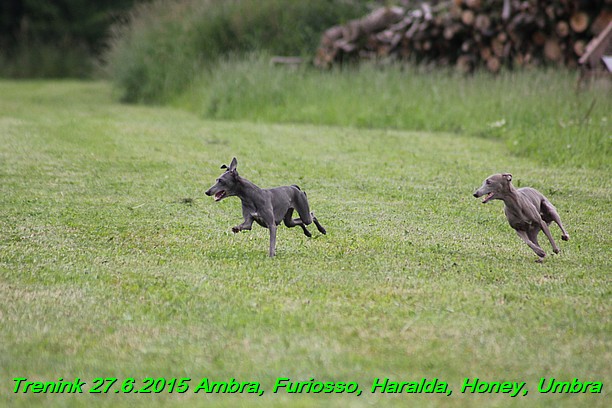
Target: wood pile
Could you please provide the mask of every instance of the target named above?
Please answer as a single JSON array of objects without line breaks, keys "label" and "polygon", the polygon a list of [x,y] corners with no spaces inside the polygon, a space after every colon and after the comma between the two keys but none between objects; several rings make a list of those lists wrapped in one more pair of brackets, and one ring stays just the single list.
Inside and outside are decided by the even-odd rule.
[{"label": "wood pile", "polygon": [[594,38],[587,44],[585,52],[580,58],[579,62],[581,66],[579,84],[580,86],[587,85],[604,86],[609,89],[612,84],[612,22],[610,22],[604,31]]},{"label": "wood pile", "polygon": [[337,63],[361,59],[379,60],[394,59],[456,67],[463,72],[469,72],[482,66],[492,72],[497,72],[503,67],[516,67],[546,65],[563,65],[576,68],[579,59],[584,53],[589,40],[603,31],[612,19],[612,0],[448,0],[427,2],[407,2],[416,5],[411,7],[384,7],[375,10],[363,18],[330,28],[323,33],[314,62],[318,67],[329,67]]}]

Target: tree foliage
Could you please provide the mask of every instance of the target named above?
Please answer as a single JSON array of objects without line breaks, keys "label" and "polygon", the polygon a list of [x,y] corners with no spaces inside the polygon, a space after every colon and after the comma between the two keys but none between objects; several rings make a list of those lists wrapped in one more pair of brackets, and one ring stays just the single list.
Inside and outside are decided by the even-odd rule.
[{"label": "tree foliage", "polygon": [[[90,59],[101,51],[105,43],[109,26],[118,19],[137,2],[143,2],[143,0],[109,0],[101,1],[79,0],[1,0],[0,5],[0,75],[11,76],[37,76],[37,69],[40,76],[63,76],[61,70],[65,73],[88,71],[87,67],[59,67],[56,65],[68,60],[73,64],[80,64],[90,66]],[[52,75],[45,75],[44,70]]]}]

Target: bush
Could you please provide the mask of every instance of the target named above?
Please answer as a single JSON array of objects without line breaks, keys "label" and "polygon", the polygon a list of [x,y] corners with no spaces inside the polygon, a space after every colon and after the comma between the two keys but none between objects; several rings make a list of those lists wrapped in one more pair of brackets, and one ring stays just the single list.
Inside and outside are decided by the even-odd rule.
[{"label": "bush", "polygon": [[103,1],[77,0],[3,0],[0,4],[0,77],[15,78],[90,78],[94,72],[95,61],[107,39],[108,28],[120,15],[130,9],[135,2],[149,0],[107,0]]},{"label": "bush", "polygon": [[320,34],[331,25],[362,15],[365,10],[365,2],[336,0],[311,0],[306,2],[299,0],[255,0],[174,0],[142,5],[135,8],[126,24],[114,27],[109,49],[104,58],[111,77],[123,92],[123,100],[131,102],[158,102],[186,88],[193,78],[223,56],[255,51],[266,51],[271,53],[291,55],[312,55],[318,43]]}]

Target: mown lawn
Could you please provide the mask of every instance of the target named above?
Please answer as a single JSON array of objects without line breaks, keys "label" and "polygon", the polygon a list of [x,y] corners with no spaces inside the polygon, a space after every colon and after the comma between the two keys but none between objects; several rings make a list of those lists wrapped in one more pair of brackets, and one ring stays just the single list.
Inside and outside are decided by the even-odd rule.
[{"label": "mown lawn", "polygon": [[[295,125],[275,125],[201,120],[192,114],[167,108],[126,106],[116,103],[109,84],[102,82],[4,82],[0,82],[0,398],[1,405],[26,406],[277,406],[608,406],[612,381],[610,275],[612,200],[611,175],[606,170],[544,166],[536,160],[512,157],[501,142],[449,134]],[[236,155],[240,174],[263,187],[299,183],[328,234],[306,239],[299,229],[279,229],[276,259],[267,258],[267,231],[259,227],[234,236],[230,227],[241,222],[239,199],[216,202],[202,194]],[[537,187],[555,204],[572,240],[563,243],[556,225],[551,231],[563,251],[540,264],[507,224],[500,202],[483,205],[471,195],[487,175],[503,171],[511,172],[517,185]],[[272,392],[278,377],[301,381],[357,382],[363,395]],[[448,382],[452,395],[370,393],[375,378],[403,381],[437,380]],[[34,381],[85,380],[84,394],[13,394],[16,377]],[[202,378],[260,382],[265,395],[224,395],[193,392]],[[460,393],[464,379],[526,382],[527,396]],[[118,392],[133,377],[135,389],[142,389],[144,378],[191,378],[188,391],[142,395]],[[538,381],[553,378],[563,381],[603,381],[602,394],[539,394]],[[107,394],[89,394],[95,378],[117,378]],[[552,252],[543,235],[540,241],[548,254]]]}]

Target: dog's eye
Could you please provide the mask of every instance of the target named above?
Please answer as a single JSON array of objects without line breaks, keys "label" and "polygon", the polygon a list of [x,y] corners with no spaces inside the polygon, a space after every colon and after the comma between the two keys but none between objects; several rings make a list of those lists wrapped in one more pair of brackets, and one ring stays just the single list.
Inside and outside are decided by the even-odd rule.
[{"label": "dog's eye", "polygon": [[486,184],[490,184],[492,182],[490,180],[486,180]]}]

